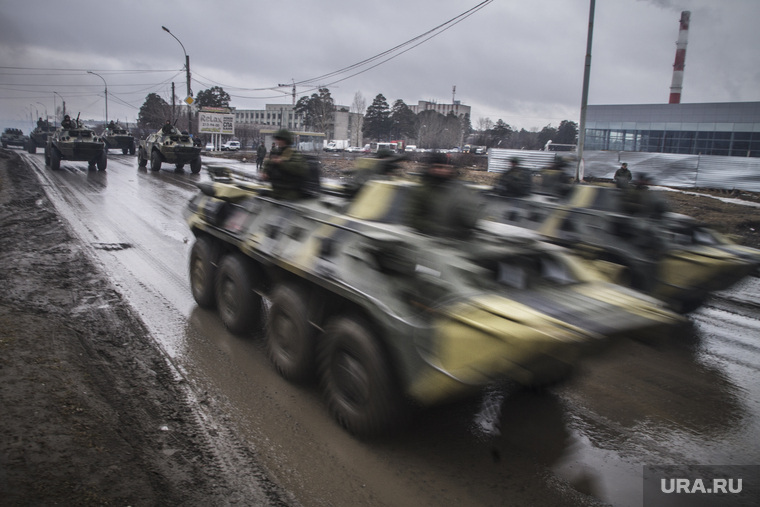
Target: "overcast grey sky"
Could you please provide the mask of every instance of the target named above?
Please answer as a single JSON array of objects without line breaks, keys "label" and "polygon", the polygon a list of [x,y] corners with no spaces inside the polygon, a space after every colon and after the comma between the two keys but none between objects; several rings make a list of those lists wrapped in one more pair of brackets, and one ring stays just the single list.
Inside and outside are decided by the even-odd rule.
[{"label": "overcast grey sky", "polygon": [[[172,80],[181,101],[185,93],[184,54],[178,42],[160,28],[164,24],[181,41],[190,57],[193,93],[219,85],[232,96],[231,107],[262,108],[268,103],[291,103],[291,87],[276,88],[278,84],[311,80],[360,62],[412,39],[478,5],[483,0],[285,0],[268,2],[244,0],[184,1],[0,0],[0,127],[31,128],[30,116],[52,111],[65,98],[67,110],[95,120],[104,118],[103,80],[85,71],[98,72],[108,84],[108,118],[134,122],[147,93],[156,92],[170,102]],[[472,126],[482,119],[502,120],[518,130],[556,126],[563,120],[579,121],[590,0],[494,0],[467,18],[420,45],[376,67],[338,82],[352,73],[322,79],[337,103],[350,106],[359,91],[368,105],[381,92],[390,105],[399,98],[411,105],[426,99],[450,104],[454,85],[457,99],[472,107]],[[692,11],[681,102],[760,101],[760,0],[597,0],[594,24],[589,104],[664,103],[668,102],[681,10]],[[299,95],[315,91],[305,84],[296,88]]]}]

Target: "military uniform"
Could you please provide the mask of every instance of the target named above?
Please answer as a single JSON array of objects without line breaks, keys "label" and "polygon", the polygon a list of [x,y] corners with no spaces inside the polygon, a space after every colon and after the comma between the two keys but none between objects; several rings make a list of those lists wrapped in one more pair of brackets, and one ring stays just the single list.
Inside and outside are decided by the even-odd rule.
[{"label": "military uniform", "polygon": [[272,186],[272,195],[274,198],[287,200],[296,200],[302,198],[302,189],[308,175],[307,172],[308,168],[306,163],[301,154],[289,146],[286,146],[280,153],[267,159],[263,167],[263,171]]},{"label": "military uniform", "polygon": [[632,179],[632,172],[628,169],[627,164],[623,164],[616,172],[614,176],[614,180],[616,184],[619,188],[623,188],[627,187],[630,183]]},{"label": "military uniform", "polygon": [[469,237],[474,229],[478,219],[480,208],[474,192],[459,181],[452,179],[443,179],[425,176],[422,185],[414,189],[410,199],[407,215],[407,223],[422,233],[429,235],[462,239]]}]

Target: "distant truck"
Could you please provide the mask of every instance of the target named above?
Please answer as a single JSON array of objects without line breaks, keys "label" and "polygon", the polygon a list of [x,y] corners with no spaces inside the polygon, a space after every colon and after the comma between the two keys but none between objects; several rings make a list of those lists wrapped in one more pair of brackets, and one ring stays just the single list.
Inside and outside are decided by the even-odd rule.
[{"label": "distant truck", "polygon": [[348,148],[350,144],[350,140],[331,140],[325,145],[324,150],[326,152],[340,152],[344,151]]}]

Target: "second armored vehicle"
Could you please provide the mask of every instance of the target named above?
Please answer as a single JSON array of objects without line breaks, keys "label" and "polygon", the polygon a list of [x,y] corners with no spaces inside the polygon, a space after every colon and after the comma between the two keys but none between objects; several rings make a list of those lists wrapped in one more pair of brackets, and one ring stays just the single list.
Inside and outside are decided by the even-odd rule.
[{"label": "second armored vehicle", "polygon": [[26,147],[28,140],[27,136],[25,136],[21,130],[16,128],[6,128],[0,137],[3,149],[9,146]]},{"label": "second armored vehicle", "polygon": [[35,154],[38,147],[44,148],[46,146],[48,138],[55,132],[56,128],[48,122],[40,124],[30,133],[27,148],[28,153]]},{"label": "second armored vehicle", "polygon": [[139,167],[146,167],[150,161],[151,171],[159,171],[164,163],[172,164],[179,170],[183,169],[185,165],[189,163],[192,174],[200,173],[201,166],[201,146],[196,146],[189,134],[183,134],[172,126],[170,132],[166,133],[160,130],[150,135],[144,140],[140,141],[137,156]]},{"label": "second armored vehicle", "polygon": [[529,386],[561,380],[582,357],[613,336],[651,332],[682,321],[655,299],[601,280],[597,273],[566,254],[562,248],[534,240],[535,234],[512,227],[521,237],[478,229],[470,242],[424,235],[405,225],[405,213],[415,182],[369,181],[351,202],[325,195],[293,202],[270,198],[264,185],[227,179],[198,185],[203,191],[191,200],[185,215],[196,240],[190,253],[190,284],[195,301],[202,307],[217,308],[223,323],[234,333],[248,333],[265,329],[268,356],[285,379],[304,382],[316,374],[321,381],[329,411],[349,431],[362,435],[384,431],[398,422],[409,403],[430,406],[473,393],[494,380],[508,378]]},{"label": "second armored vehicle", "polygon": [[110,124],[103,134],[104,143],[105,142],[108,149],[120,149],[125,156],[127,154],[134,155],[136,151],[135,139],[129,131],[117,124]]},{"label": "second armored vehicle", "polygon": [[90,169],[106,170],[107,164],[107,156],[104,142],[94,131],[86,127],[78,120],[72,120],[72,125],[59,127],[48,139],[45,148],[45,162],[51,169],[56,170],[60,169],[61,160],[87,161]]},{"label": "second armored vehicle", "polygon": [[522,197],[489,196],[488,217],[493,220],[535,230],[551,242],[571,248],[578,254],[610,272],[615,280],[663,300],[680,313],[686,313],[698,308],[712,292],[728,288],[746,276],[758,272],[760,265],[760,251],[736,243],[689,217],[667,211],[667,204],[657,196],[657,191],[631,188],[623,189],[597,185],[574,185],[568,195],[560,198],[538,194]]}]

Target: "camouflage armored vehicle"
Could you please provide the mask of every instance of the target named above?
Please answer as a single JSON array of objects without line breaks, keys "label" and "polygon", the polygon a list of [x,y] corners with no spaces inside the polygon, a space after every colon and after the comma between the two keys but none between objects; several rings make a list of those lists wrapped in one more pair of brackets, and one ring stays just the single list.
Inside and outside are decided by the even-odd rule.
[{"label": "camouflage armored vehicle", "polygon": [[56,127],[47,122],[38,126],[30,132],[29,139],[27,146],[26,146],[28,153],[35,154],[38,147],[44,148],[46,146],[48,138],[56,131]]},{"label": "camouflage armored vehicle", "polygon": [[183,134],[175,127],[171,127],[171,133],[164,133],[160,130],[150,135],[144,140],[140,141],[137,157],[139,167],[146,167],[149,161],[151,171],[159,171],[164,163],[172,164],[179,170],[189,163],[192,174],[200,173],[201,166],[201,147],[195,145],[192,138],[187,134]]},{"label": "camouflage armored vehicle", "polygon": [[103,138],[106,145],[107,149],[120,149],[124,155],[134,155],[136,151],[135,139],[129,131],[117,124],[107,127],[103,134]]},{"label": "camouflage armored vehicle", "polygon": [[547,240],[569,248],[608,272],[615,281],[649,294],[668,303],[676,311],[686,313],[698,308],[712,292],[728,288],[746,276],[757,272],[760,265],[760,250],[742,246],[686,216],[667,211],[667,204],[653,190],[591,185],[574,185],[566,197],[558,198],[546,195],[536,194],[521,198],[490,195],[487,215],[489,219],[538,231]]},{"label": "camouflage armored vehicle", "polygon": [[478,229],[472,242],[422,235],[404,224],[405,208],[416,183],[400,181],[369,181],[351,202],[326,195],[294,202],[272,199],[264,185],[227,179],[197,184],[202,191],[189,202],[185,215],[195,238],[189,261],[191,292],[200,307],[215,308],[229,331],[246,334],[266,328],[267,355],[284,378],[301,383],[318,374],[330,412],[349,431],[363,436],[394,427],[410,405],[430,406],[473,393],[487,384],[506,377],[526,385],[540,385],[562,379],[583,356],[595,350],[609,338],[631,333],[655,332],[682,320],[657,300],[604,281],[581,262],[565,254],[565,249],[533,240],[536,235],[512,226],[523,238]]},{"label": "camouflage armored vehicle", "polygon": [[81,161],[87,161],[90,169],[106,170],[107,164],[107,156],[104,142],[94,131],[84,126],[77,118],[70,126],[63,126],[59,128],[49,137],[45,146],[45,162],[52,170],[58,170],[62,160]]},{"label": "camouflage armored vehicle", "polygon": [[0,137],[3,149],[9,146],[26,147],[28,140],[27,136],[25,136],[21,130],[16,128],[6,128]]}]

